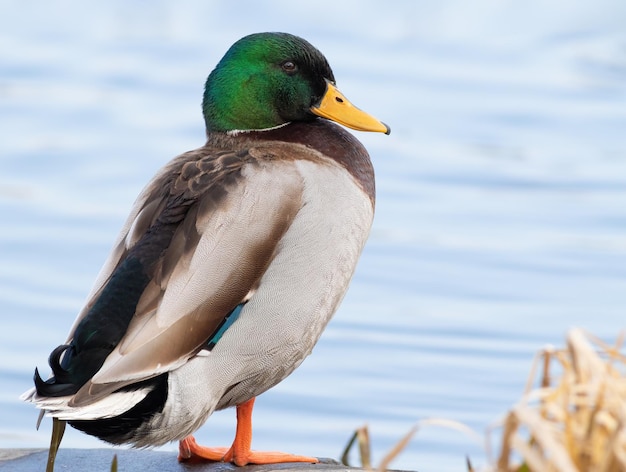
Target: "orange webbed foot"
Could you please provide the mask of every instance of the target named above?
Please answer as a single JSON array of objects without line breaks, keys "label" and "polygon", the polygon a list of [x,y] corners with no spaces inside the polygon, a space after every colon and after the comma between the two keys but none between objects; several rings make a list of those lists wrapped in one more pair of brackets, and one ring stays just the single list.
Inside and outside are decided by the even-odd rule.
[{"label": "orange webbed foot", "polygon": [[224,460],[224,456],[228,453],[229,448],[225,447],[207,447],[198,445],[194,437],[192,436],[188,436],[179,442],[179,450],[178,461],[181,462],[191,461],[201,459],[218,462]]},{"label": "orange webbed foot", "polygon": [[263,464],[272,464],[296,462],[307,463],[319,463],[318,459],[314,457],[295,455],[283,452],[269,451],[251,451],[253,450],[233,452],[232,447],[223,458],[224,462],[231,462],[238,466],[244,466],[250,464],[262,465]]},{"label": "orange webbed foot", "polygon": [[244,466],[248,464],[269,464],[295,462],[308,463],[319,463],[318,459],[314,457],[302,456],[281,452],[264,452],[251,450],[252,434],[252,425],[251,418],[255,399],[253,398],[237,406],[237,425],[236,434],[233,444],[230,448],[220,447],[211,448],[198,445],[192,435],[180,441],[178,460],[182,462],[195,459],[205,459],[211,461],[231,462],[238,466]]},{"label": "orange webbed foot", "polygon": [[294,455],[289,453],[270,451],[264,451],[240,450],[236,451],[233,447],[229,448],[225,447],[207,447],[198,445],[193,436],[189,436],[179,442],[179,450],[178,461],[183,462],[205,460],[216,462],[231,462],[238,466],[243,466],[249,464],[269,464],[295,462],[314,463],[319,463],[318,459],[314,457]]}]

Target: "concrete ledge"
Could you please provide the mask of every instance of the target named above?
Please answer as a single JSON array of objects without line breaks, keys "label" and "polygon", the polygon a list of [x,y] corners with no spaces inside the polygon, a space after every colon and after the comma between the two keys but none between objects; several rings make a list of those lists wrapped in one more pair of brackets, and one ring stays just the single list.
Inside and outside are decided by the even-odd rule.
[{"label": "concrete ledge", "polygon": [[[117,454],[119,472],[147,472],[151,471],[168,472],[244,472],[271,472],[275,471],[320,472],[352,472],[362,470],[357,468],[349,468],[331,459],[320,459],[320,464],[293,463],[269,465],[252,465],[241,468],[228,463],[203,462],[191,463],[179,463],[175,452],[168,452],[145,450],[105,449],[65,449],[61,448],[56,456],[55,471],[70,471],[109,472],[113,458]],[[23,472],[41,472],[45,470],[48,451],[39,449],[0,449],[0,472],[16,471]]]}]

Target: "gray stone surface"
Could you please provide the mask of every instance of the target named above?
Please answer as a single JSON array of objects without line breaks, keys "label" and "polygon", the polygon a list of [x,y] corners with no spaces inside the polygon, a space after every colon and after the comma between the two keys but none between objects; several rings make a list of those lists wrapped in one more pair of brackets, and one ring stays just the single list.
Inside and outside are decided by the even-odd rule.
[{"label": "gray stone surface", "polygon": [[[285,471],[308,472],[351,472],[363,470],[344,466],[331,459],[321,459],[320,464],[305,464],[295,463],[268,465],[252,465],[241,468],[227,463],[204,462],[190,463],[178,463],[175,452],[167,452],[144,450],[106,449],[65,449],[61,448],[58,453],[55,464],[55,472],[79,471],[92,472],[109,472],[114,455],[118,456],[118,472],[147,472],[151,471],[168,472],[262,472]],[[0,472],[45,472],[48,451],[39,449],[0,449]]]}]

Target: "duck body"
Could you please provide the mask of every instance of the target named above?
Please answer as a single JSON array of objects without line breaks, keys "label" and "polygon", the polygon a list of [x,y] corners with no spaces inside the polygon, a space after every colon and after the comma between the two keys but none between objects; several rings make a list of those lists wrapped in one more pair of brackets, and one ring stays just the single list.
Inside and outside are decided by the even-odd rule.
[{"label": "duck body", "polygon": [[[106,284],[121,261],[150,230],[144,222],[158,220],[158,215],[149,213],[178,200],[183,207],[177,236],[159,258],[161,266],[172,256],[178,263],[159,278],[168,280],[164,290],[159,286],[158,307],[154,313],[138,313],[129,327],[130,335],[143,316],[151,316],[136,339],[125,335],[111,354],[111,370],[123,373],[106,376],[107,360],[98,373],[96,387],[106,386],[103,407],[115,399],[121,414],[99,420],[98,401],[88,400],[88,406],[81,407],[82,400],[72,402],[77,396],[98,397],[87,392],[95,390],[93,380],[50,413],[70,421],[73,426],[113,443],[129,443],[141,447],[182,439],[200,427],[214,410],[236,406],[268,390],[289,375],[311,351],[344,294],[371,226],[373,215],[373,187],[363,188],[373,181],[373,169],[364,149],[350,134],[334,124],[320,120],[314,124],[293,124],[242,139],[221,135],[202,148],[177,157],[159,173],[138,200],[99,279]],[[244,304],[237,318],[212,347],[207,344],[219,326],[210,326],[192,341],[191,320],[185,321],[183,316],[194,316],[198,306],[207,304],[222,305],[219,323],[234,307]],[[132,353],[162,352],[172,344],[182,345],[169,331],[182,318],[189,341],[174,352],[175,363],[169,367],[157,357],[135,360]],[[339,152],[345,156],[345,150],[362,162],[356,175],[325,153]],[[131,364],[134,372],[140,368],[146,373],[128,385],[123,364]],[[206,292],[206,286],[215,287],[214,300],[199,299],[193,295]],[[285,141],[285,134],[308,141],[309,145]],[[221,293],[220,287],[235,285],[238,293]],[[137,394],[136,385],[144,385],[145,398]],[[254,266],[261,252],[264,256],[263,267]],[[197,241],[194,248],[184,248],[191,239]],[[129,418],[128,413],[133,407],[138,418]],[[93,295],[103,292],[99,281]],[[332,150],[328,143],[344,143]],[[111,396],[110,389],[123,390]],[[150,303],[144,311],[156,309]],[[175,256],[168,251],[182,251]],[[123,393],[132,389],[133,396]]]},{"label": "duck body", "polygon": [[[202,425],[213,411],[248,404],[251,413],[253,399],[285,378],[308,356],[345,294],[372,223],[375,199],[374,172],[368,153],[355,137],[338,125],[309,113],[305,119],[288,120],[264,129],[220,129],[219,120],[209,120],[205,92],[205,115],[208,139],[205,146],[178,156],[157,173],[139,196],[65,343],[54,350],[49,359],[54,376],[45,381],[35,374],[35,387],[23,396],[50,415],[110,443],[146,447],[185,439]],[[309,97],[307,107],[317,106],[322,96],[317,91]],[[289,63],[280,73],[288,75],[292,72]],[[300,66],[303,62],[297,57],[290,60]],[[233,460],[241,466],[249,459]]]}]

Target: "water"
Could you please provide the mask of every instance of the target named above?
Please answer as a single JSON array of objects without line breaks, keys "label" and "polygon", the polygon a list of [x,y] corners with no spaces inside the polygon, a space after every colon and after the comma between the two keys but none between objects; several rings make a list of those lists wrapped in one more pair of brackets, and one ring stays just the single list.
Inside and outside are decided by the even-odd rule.
[{"label": "water", "polygon": [[[191,0],[186,2],[111,2],[91,6],[81,2],[4,4],[0,22],[0,311],[0,447],[47,447],[50,423],[35,432],[36,411],[16,399],[30,385],[34,365],[45,369],[47,355],[66,335],[137,193],[160,166],[178,153],[201,146],[204,135],[199,108],[201,87],[206,75],[233,41],[253,31],[280,30],[302,35],[323,51],[333,66],[340,88],[353,102],[392,125],[392,136],[358,134],[372,155],[377,171],[378,201],[374,228],[349,294],[312,355],[289,379],[259,398],[255,414],[255,447],[337,457],[354,428],[367,422],[372,436],[375,463],[417,420],[436,417],[462,421],[482,435],[521,395],[534,353],[548,343],[560,345],[569,326],[581,326],[610,341],[622,330],[626,293],[626,63],[626,4],[617,0],[583,5],[566,2],[387,2],[316,2],[310,5],[275,2],[251,8]],[[463,470],[466,453],[478,465],[486,463],[481,442],[455,431],[431,426],[420,431],[394,467],[426,471]],[[234,426],[234,411],[216,413],[197,435],[202,444],[229,444]],[[103,443],[68,429],[64,447],[101,447]]]}]

